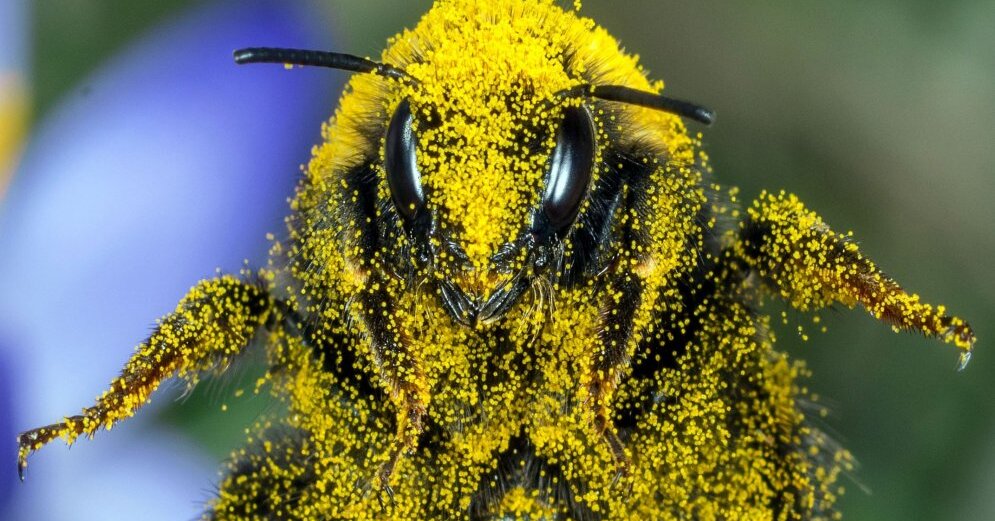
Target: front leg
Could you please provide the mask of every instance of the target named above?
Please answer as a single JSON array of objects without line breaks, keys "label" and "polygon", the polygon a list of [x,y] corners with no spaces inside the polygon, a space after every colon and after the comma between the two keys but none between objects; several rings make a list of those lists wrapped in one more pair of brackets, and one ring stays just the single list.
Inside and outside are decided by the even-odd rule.
[{"label": "front leg", "polygon": [[906,293],[896,282],[882,273],[873,262],[862,255],[850,236],[834,232],[813,212],[805,208],[795,196],[782,193],[776,196],[763,193],[748,212],[748,220],[743,224],[739,236],[727,253],[733,263],[745,263],[745,271],[756,271],[769,285],[794,307],[803,311],[820,309],[837,302],[851,308],[858,304],[866,308],[874,317],[900,329],[913,330],[953,345],[961,350],[961,368],[969,361],[975,338],[973,331],[964,320],[947,314],[943,306],[934,306],[921,302],[918,295]]},{"label": "front leg", "polygon": [[629,274],[620,269],[613,277],[607,286],[601,304],[601,326],[599,332],[600,349],[594,354],[588,386],[589,402],[593,408],[593,424],[596,432],[608,446],[618,469],[617,479],[623,477],[628,471],[629,459],[611,418],[610,404],[612,395],[620,379],[622,370],[628,365],[630,354],[629,346],[631,339],[634,319],[642,301],[644,283],[638,275],[638,270],[632,270]]},{"label": "front leg", "polygon": [[390,479],[401,456],[414,450],[422,430],[429,397],[428,387],[420,362],[410,348],[410,339],[399,323],[394,295],[402,291],[397,282],[388,280],[378,275],[370,275],[354,304],[354,309],[360,314],[370,346],[372,355],[381,377],[387,385],[391,399],[397,410],[395,440],[386,462],[381,465],[375,477],[381,491],[393,502],[393,491],[390,485]]},{"label": "front leg", "polygon": [[200,282],[182,299],[174,312],[162,318],[148,340],[141,344],[122,370],[121,374],[97,400],[96,404],[83,409],[82,414],[65,418],[61,422],[24,432],[18,436],[18,470],[22,481],[28,455],[60,436],[70,445],[82,435],[90,437],[101,427],[109,428],[119,421],[132,416],[139,407],[147,403],[152,392],[165,380],[174,376],[186,377],[192,380],[202,371],[227,364],[250,342],[256,331],[272,317],[276,308],[275,301],[264,288],[230,276]]}]

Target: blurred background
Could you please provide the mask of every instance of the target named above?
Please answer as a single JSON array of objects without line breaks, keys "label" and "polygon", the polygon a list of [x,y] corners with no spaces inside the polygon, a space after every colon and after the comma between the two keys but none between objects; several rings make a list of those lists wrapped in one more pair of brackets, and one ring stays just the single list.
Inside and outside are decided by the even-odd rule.
[{"label": "blurred background", "polygon": [[[244,428],[271,405],[262,397],[232,398],[229,390],[254,377],[251,363],[239,368],[229,383],[204,385],[182,401],[177,390],[163,392],[140,416],[67,452],[59,442],[34,456],[22,486],[14,475],[14,433],[72,414],[102,391],[158,316],[170,310],[191,284],[215,271],[264,262],[267,231],[282,235],[286,200],[323,122],[336,105],[343,74],[271,67],[235,68],[229,52],[246,45],[301,46],[376,56],[389,35],[416,22],[429,0],[303,1],[3,0],[0,9],[0,435],[0,469],[0,519],[193,519],[213,489],[219,461],[244,439]],[[732,2],[727,1],[585,0],[582,12],[606,26],[655,76],[666,80],[668,94],[709,105],[720,117],[703,135],[720,183],[739,186],[747,203],[763,189],[794,191],[838,231],[853,230],[866,253],[907,288],[971,321],[980,340],[973,363],[958,374],[953,350],[913,335],[896,335],[859,310],[823,313],[827,334],[807,325],[808,343],[796,331],[809,320],[792,312],[777,331],[781,348],[808,362],[814,374],[808,387],[835,411],[825,422],[861,462],[839,506],[848,520],[995,520],[995,276],[995,204],[995,4],[987,0],[883,0]]]}]

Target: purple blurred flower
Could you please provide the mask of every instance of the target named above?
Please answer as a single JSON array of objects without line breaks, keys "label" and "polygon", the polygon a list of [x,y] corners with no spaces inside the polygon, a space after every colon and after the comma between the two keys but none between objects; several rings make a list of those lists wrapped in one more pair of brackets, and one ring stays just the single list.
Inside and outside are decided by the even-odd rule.
[{"label": "purple blurred flower", "polygon": [[[21,145],[24,127],[28,112],[28,100],[26,92],[27,50],[28,0],[9,0],[0,3],[0,198],[4,193]],[[10,357],[0,337],[0,440],[13,440],[16,433],[13,405],[12,384],[13,369]],[[15,474],[0,472],[0,514],[14,492]],[[0,451],[0,455],[7,456],[9,452]]]},{"label": "purple blurred flower", "polygon": [[[16,434],[16,427],[14,423],[14,412],[12,380],[13,373],[9,357],[5,350],[7,346],[0,344],[0,440],[6,440],[9,444]],[[15,490],[16,474],[9,472],[5,473],[0,470],[0,513],[4,512],[4,507],[9,504]],[[13,451],[0,451],[3,457],[11,455]]]},{"label": "purple blurred flower", "polygon": [[[158,29],[105,66],[36,130],[0,214],[0,372],[0,408],[12,401],[14,425],[18,431],[55,421],[88,405],[109,383],[157,317],[170,310],[196,280],[212,276],[216,267],[236,272],[247,257],[256,266],[265,259],[265,232],[282,232],[287,197],[336,98],[335,75],[322,71],[294,70],[291,74],[279,67],[236,68],[230,57],[233,49],[253,44],[329,48],[328,35],[301,4],[275,1],[230,2],[200,8]],[[14,488],[9,505],[0,504],[1,519],[187,519],[195,517],[216,481],[217,462],[198,453],[184,437],[148,427],[151,409],[69,452],[58,442],[31,457],[26,484]],[[14,476],[15,447],[9,441],[0,452],[1,488]],[[3,421],[0,435],[10,436]]]}]

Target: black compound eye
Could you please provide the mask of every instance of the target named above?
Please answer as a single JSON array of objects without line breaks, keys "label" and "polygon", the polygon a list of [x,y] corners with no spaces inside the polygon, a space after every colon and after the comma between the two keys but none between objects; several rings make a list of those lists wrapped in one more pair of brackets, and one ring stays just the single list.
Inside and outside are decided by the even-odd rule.
[{"label": "black compound eye", "polygon": [[548,178],[542,201],[542,210],[548,224],[557,234],[562,236],[575,219],[588,192],[593,170],[595,150],[595,133],[593,121],[588,110],[583,107],[567,107],[564,112],[564,117],[557,135],[556,145],[550,161]]},{"label": "black compound eye", "polygon": [[394,205],[406,221],[412,221],[425,204],[425,197],[416,158],[417,139],[412,128],[413,118],[409,101],[405,100],[397,108],[391,120],[387,131],[385,143],[385,166],[389,188]]}]

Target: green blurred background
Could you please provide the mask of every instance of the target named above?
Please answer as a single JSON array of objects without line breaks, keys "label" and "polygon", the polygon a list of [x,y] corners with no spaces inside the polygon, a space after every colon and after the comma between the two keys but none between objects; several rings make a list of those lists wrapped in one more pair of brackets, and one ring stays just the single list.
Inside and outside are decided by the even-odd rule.
[{"label": "green blurred background", "polygon": [[[995,339],[995,278],[990,274],[995,258],[995,146],[995,4],[989,0],[884,0],[731,2],[727,1],[585,0],[582,12],[606,26],[655,76],[666,80],[669,94],[707,104],[719,113],[718,123],[703,133],[720,183],[740,186],[747,202],[763,188],[794,191],[838,230],[853,230],[868,255],[908,288],[972,321],[980,340],[974,361],[965,373],[955,373],[956,354],[950,349],[913,335],[896,335],[861,312],[824,313],[830,331],[804,343],[794,329],[805,318],[789,313],[791,324],[779,328],[780,347],[809,362],[814,374],[809,386],[835,410],[827,422],[861,463],[840,506],[848,520],[995,520],[995,364],[991,355]],[[120,47],[193,1],[138,0],[35,0],[32,5],[31,95],[35,122],[62,97],[81,88],[78,82]],[[388,36],[413,23],[431,3],[425,0],[312,1],[321,6],[344,51],[376,56]],[[188,402],[167,409],[161,421],[179,425],[220,459],[243,438],[242,431],[261,405],[233,405],[221,422],[212,392],[200,390]]]}]

